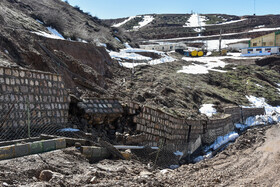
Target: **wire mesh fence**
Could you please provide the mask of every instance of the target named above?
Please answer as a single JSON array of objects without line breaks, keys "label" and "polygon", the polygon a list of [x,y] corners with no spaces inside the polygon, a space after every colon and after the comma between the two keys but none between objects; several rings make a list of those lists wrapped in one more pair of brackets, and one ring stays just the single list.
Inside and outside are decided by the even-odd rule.
[{"label": "wire mesh fence", "polygon": [[48,97],[46,102],[30,102],[30,97],[33,97],[33,95],[26,95],[7,93],[0,95],[0,141],[13,140],[40,136],[42,134],[57,135],[59,132],[59,130],[67,127],[68,108],[65,104],[61,104],[48,102]]}]

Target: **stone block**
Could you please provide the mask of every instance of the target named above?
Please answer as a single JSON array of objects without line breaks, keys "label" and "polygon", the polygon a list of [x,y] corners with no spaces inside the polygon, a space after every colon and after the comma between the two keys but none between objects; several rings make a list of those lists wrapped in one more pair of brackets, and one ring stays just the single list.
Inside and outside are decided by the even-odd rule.
[{"label": "stone block", "polygon": [[30,154],[30,144],[17,144],[19,145],[15,145],[15,155],[13,156],[18,157],[26,156]]},{"label": "stone block", "polygon": [[0,147],[0,160],[9,159],[14,157],[15,153],[14,146],[3,146],[5,147]]},{"label": "stone block", "polygon": [[56,149],[56,144],[55,140],[44,140],[43,142],[42,140],[43,148],[44,153],[45,152],[52,151]]},{"label": "stone block", "polygon": [[56,147],[55,145],[56,149],[61,149],[66,148],[66,140],[63,138],[57,138],[59,139],[55,139],[55,143]]},{"label": "stone block", "polygon": [[42,141],[38,141],[40,142],[32,142],[30,145],[30,154],[36,154],[44,152],[43,151],[43,145]]}]

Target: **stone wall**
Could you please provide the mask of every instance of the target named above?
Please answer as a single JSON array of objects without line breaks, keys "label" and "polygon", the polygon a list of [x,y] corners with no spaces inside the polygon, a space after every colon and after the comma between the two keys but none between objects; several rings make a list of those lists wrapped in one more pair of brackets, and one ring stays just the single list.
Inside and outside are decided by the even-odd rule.
[{"label": "stone wall", "polygon": [[[58,126],[62,127],[67,122],[69,103],[69,98],[60,75],[37,71],[32,71],[24,69],[0,67],[0,119],[0,131],[5,131],[8,137],[9,132],[14,133],[15,137],[19,132],[22,137],[26,136],[27,124],[31,124],[31,133],[34,132],[34,128],[42,130],[42,127]],[[0,136],[2,137],[0,139],[6,139],[7,137]],[[7,129],[11,129],[8,133]]]},{"label": "stone wall", "polygon": [[232,118],[233,123],[237,123],[241,122],[242,118],[242,109],[241,107],[237,107],[233,106],[234,107],[228,107],[224,108],[224,112],[225,114],[229,114],[233,117]]},{"label": "stone wall", "polygon": [[229,107],[224,109],[225,113],[221,117],[217,118],[211,118],[207,120],[195,120],[181,119],[174,116],[168,114],[162,111],[145,106],[140,106],[139,104],[131,102],[127,105],[129,114],[135,116],[133,121],[137,126],[137,131],[140,133],[144,133],[146,137],[146,141],[141,143],[144,145],[155,146],[161,146],[163,140],[165,142],[165,146],[170,150],[188,151],[192,153],[197,149],[203,144],[209,144],[216,140],[218,136],[223,136],[234,130],[234,123],[241,122],[245,118],[252,116],[263,114],[265,112],[263,108],[251,108]]},{"label": "stone wall", "polygon": [[218,118],[220,119],[209,119],[207,125],[207,127],[205,131],[205,134],[203,134],[202,142],[208,144],[209,144],[215,141],[216,138],[220,136],[223,136],[234,130],[234,125],[232,115],[228,114],[223,115],[225,116]]},{"label": "stone wall", "polygon": [[[141,143],[144,145],[155,146],[159,146],[159,147],[163,144],[170,149],[177,150],[175,149],[181,150],[184,148],[187,141],[188,135],[188,130],[189,126],[185,123],[184,119],[180,119],[156,109],[150,107],[144,106],[139,114],[134,116],[133,122],[137,124],[137,131],[143,133],[146,137],[146,141]],[[140,108],[139,104],[135,103],[130,103],[129,110],[130,114],[137,114]]]},{"label": "stone wall", "polygon": [[262,115],[265,114],[265,109],[263,108],[242,108],[242,112],[243,120],[245,120],[249,117],[258,115]]}]

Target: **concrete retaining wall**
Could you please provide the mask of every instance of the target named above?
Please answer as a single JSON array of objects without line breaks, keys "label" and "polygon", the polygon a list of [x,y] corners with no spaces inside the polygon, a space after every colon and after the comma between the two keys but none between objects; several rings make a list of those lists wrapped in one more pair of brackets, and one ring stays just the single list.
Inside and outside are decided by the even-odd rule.
[{"label": "concrete retaining wall", "polygon": [[53,139],[38,141],[22,144],[18,144],[0,147],[0,160],[8,159],[25,156],[33,154],[44,153],[42,152],[47,152],[59,149],[66,148],[66,142],[64,138],[55,138],[57,139]]}]

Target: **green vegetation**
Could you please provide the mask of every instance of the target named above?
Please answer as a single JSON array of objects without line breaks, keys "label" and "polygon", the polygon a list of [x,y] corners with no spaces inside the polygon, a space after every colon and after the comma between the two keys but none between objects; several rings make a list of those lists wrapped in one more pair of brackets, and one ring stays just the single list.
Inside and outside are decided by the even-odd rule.
[{"label": "green vegetation", "polygon": [[247,104],[245,96],[248,95],[253,95],[259,97],[264,97],[270,105],[280,105],[280,95],[277,89],[277,84],[280,80],[280,75],[276,71],[265,68],[267,67],[249,66],[238,66],[236,70],[221,74],[222,73],[210,73],[207,82],[212,88],[210,89],[223,97],[239,104]]}]

